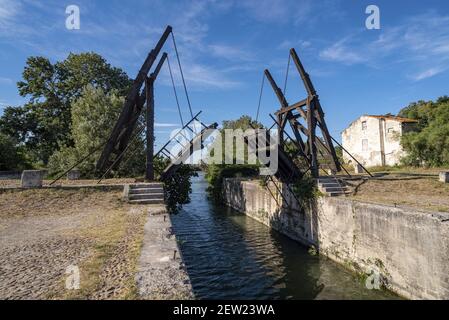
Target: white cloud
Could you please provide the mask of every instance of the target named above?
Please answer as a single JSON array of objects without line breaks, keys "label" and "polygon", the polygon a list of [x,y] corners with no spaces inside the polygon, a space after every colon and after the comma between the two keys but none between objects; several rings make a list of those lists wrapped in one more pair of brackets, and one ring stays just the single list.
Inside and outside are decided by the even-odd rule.
[{"label": "white cloud", "polygon": [[405,69],[411,68],[425,70],[409,77],[417,81],[428,78],[445,71],[449,68],[449,16],[442,16],[433,12],[407,18],[399,25],[382,27],[379,36],[373,40],[366,39],[369,35],[366,30],[362,31],[338,41],[321,51],[319,57],[324,60],[339,62],[347,65],[360,64],[366,64],[370,66],[383,67],[393,64],[403,64]]},{"label": "white cloud", "polygon": [[3,77],[0,77],[0,84],[12,84],[15,82],[12,79]]},{"label": "white cloud", "polygon": [[0,0],[0,23],[2,23],[8,21],[12,19],[16,16],[19,11],[20,7],[20,2],[12,0]]},{"label": "white cloud", "polygon": [[157,122],[153,125],[156,127],[177,127],[181,126],[179,124],[169,123],[159,123]]},{"label": "white cloud", "polygon": [[301,40],[295,41],[289,40],[285,40],[281,42],[277,48],[277,49],[282,50],[286,50],[292,48],[306,49],[311,47],[311,42],[306,40]]},{"label": "white cloud", "polygon": [[230,79],[226,74],[219,70],[205,65],[197,64],[189,64],[185,69],[185,77],[187,82],[197,89],[211,88],[224,89],[228,89],[237,87],[242,84],[238,81]]},{"label": "white cloud", "polygon": [[321,59],[340,62],[347,64],[352,64],[364,62],[365,58],[361,54],[354,51],[346,44],[346,40],[342,40],[321,51],[319,55]]},{"label": "white cloud", "polygon": [[244,50],[236,46],[232,46],[216,44],[211,44],[213,45],[208,45],[208,48],[211,54],[217,57],[223,58],[229,60],[234,61],[238,60],[243,61],[250,61],[254,60],[254,57],[251,53]]},{"label": "white cloud", "polygon": [[426,79],[432,77],[445,71],[445,68],[442,68],[434,67],[421,72],[410,77],[414,80],[417,81],[418,81]]},{"label": "white cloud", "polygon": [[308,15],[312,12],[313,6],[313,1],[309,0],[247,0],[238,2],[235,4],[242,7],[245,9],[256,19],[263,22],[275,22],[279,23],[292,22],[295,24],[302,22],[307,18],[312,18]]}]

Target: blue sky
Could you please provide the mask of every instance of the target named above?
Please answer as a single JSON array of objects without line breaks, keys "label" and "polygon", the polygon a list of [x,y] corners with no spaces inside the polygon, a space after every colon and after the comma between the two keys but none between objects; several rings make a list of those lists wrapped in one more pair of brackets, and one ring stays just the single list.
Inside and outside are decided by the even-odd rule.
[{"label": "blue sky", "polygon": [[[80,1],[76,0],[62,1],[0,0],[0,114],[5,105],[20,105],[24,100],[17,93],[16,82],[20,80],[26,58],[32,55],[43,55],[54,61],[63,59],[71,52],[94,51],[104,56],[112,65],[123,68],[131,78],[135,76],[142,62],[168,23],[172,25],[177,40],[194,111],[203,110],[202,120],[208,123],[237,118],[242,114],[255,115],[263,69],[269,68],[279,85],[283,86],[289,47],[296,48],[318,91],[331,133],[339,139],[340,133],[349,123],[362,114],[395,113],[412,101],[433,99],[449,93],[449,2],[444,0],[408,1],[404,0],[388,1],[373,0],[369,1],[258,0],[200,1]],[[165,140],[172,129],[180,123],[167,70],[165,67],[156,85],[156,137],[158,144]],[[295,68],[291,68],[287,89],[287,100],[292,103],[306,97]],[[65,7],[71,4],[79,5],[81,13],[81,30],[67,30],[65,26]],[[279,106],[270,87],[265,86],[261,108],[261,120],[268,124],[268,113],[276,110]],[[370,4],[378,5],[381,15],[381,30],[369,30],[365,28],[365,8]],[[188,118],[186,100],[181,98],[184,118]],[[173,46],[169,41],[164,49],[173,56]],[[181,84],[178,72],[177,83]]]}]

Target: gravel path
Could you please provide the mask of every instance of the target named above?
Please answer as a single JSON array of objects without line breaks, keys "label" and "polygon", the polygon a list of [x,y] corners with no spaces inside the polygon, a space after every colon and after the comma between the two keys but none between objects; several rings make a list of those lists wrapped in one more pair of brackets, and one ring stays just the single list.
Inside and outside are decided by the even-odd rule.
[{"label": "gravel path", "polygon": [[143,299],[158,300],[171,300],[175,299],[184,300],[189,300],[194,299],[194,296],[191,284],[180,254],[177,242],[176,237],[172,232],[172,226],[170,218],[167,212],[162,208],[154,208],[150,213],[145,228],[144,240],[138,265],[138,271],[136,277],[140,297]]},{"label": "gravel path", "polygon": [[[0,299],[65,299],[69,298],[84,299],[114,299],[133,298],[137,296],[136,284],[134,280],[137,261],[143,236],[143,228],[147,215],[148,208],[144,206],[133,206],[120,201],[121,192],[45,190],[28,190],[22,191],[0,193]],[[66,272],[68,266],[79,266],[81,290],[67,290],[65,282],[68,276]]]},{"label": "gravel path", "polygon": [[76,227],[83,219],[83,215],[74,215],[67,217],[41,217],[17,218],[2,220],[2,228],[0,238],[0,299],[46,299],[53,292],[59,291],[64,284],[62,280],[67,267],[71,265],[79,265],[81,261],[88,257],[91,253],[89,249],[91,242],[87,239],[64,235],[70,225]]}]

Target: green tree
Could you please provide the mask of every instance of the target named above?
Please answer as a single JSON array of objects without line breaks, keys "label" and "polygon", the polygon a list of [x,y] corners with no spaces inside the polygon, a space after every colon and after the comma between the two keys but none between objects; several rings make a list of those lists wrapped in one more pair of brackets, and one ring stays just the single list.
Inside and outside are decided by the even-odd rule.
[{"label": "green tree", "polygon": [[[257,176],[259,172],[257,164],[227,164],[219,163],[217,164],[211,163],[207,165],[206,174],[206,179],[208,180],[209,186],[208,191],[212,198],[217,201],[221,200],[222,185],[223,179],[228,177]],[[227,120],[223,121],[221,131],[223,139],[222,140],[222,159],[225,159],[225,144],[223,130],[226,129],[234,129],[232,130],[240,129],[244,131],[253,128],[263,128],[262,124],[252,119],[250,116],[244,115],[235,120]],[[247,146],[244,146],[244,160],[247,160]],[[233,149],[233,154],[232,156],[235,163],[236,158],[235,153],[236,147],[234,144]],[[212,144],[212,153],[214,152],[214,147]]]},{"label": "green tree", "polygon": [[[102,150],[101,146],[108,138],[113,125],[116,121],[121,110],[124,100],[117,90],[113,90],[106,94],[104,89],[89,85],[84,88],[81,96],[72,104],[71,113],[71,137],[73,140],[73,146],[64,145],[50,157],[49,166],[49,173],[54,175],[67,169],[79,160],[88,155],[89,153],[94,152],[92,156],[77,167],[81,170],[83,176],[90,177],[94,176],[96,162],[100,155]],[[145,166],[145,162],[144,145],[142,137],[138,137],[130,147],[124,158],[122,165],[116,173],[122,175],[137,175],[142,174]]]},{"label": "green tree", "polygon": [[21,149],[17,144],[14,138],[11,137],[4,134],[0,133],[0,170],[8,171],[11,170],[20,170],[28,168],[30,166]]},{"label": "green tree", "polygon": [[28,57],[23,73],[23,81],[17,82],[20,95],[29,99],[25,106],[15,107],[7,107],[0,119],[0,131],[15,138],[19,142],[23,143],[36,162],[46,164],[50,156],[62,145],[74,145],[70,135],[71,119],[71,105],[81,94],[84,87],[89,85],[107,92],[115,89],[119,95],[124,95],[130,87],[131,81],[127,75],[121,69],[113,67],[100,55],[90,52],[91,53],[71,54],[63,61],[53,64],[45,57]]},{"label": "green tree", "polygon": [[401,143],[407,154],[402,160],[404,164],[418,166],[422,165],[429,166],[445,166],[449,165],[449,97],[443,96],[435,102],[429,101],[427,102],[421,101],[411,104],[400,111],[399,115],[405,117],[413,118],[419,121],[417,130],[404,134],[401,138]]},{"label": "green tree", "polygon": [[242,116],[236,120],[227,120],[223,121],[222,125],[223,129],[241,129],[244,131],[248,129],[255,128],[263,128],[263,125],[259,122],[255,120],[253,120],[250,116],[246,115]]}]

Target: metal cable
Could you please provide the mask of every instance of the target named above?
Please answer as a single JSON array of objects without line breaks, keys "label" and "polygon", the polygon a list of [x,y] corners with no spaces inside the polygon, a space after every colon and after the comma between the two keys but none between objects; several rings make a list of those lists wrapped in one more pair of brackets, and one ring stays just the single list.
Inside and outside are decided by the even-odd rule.
[{"label": "metal cable", "polygon": [[180,71],[183,83],[185,93],[189,108],[190,113],[192,118],[193,118],[193,114],[191,105],[190,100],[187,89],[183,72],[177,47],[175,39],[174,34],[175,33],[171,32],[173,42],[176,55],[178,64]]},{"label": "metal cable", "polygon": [[[127,157],[121,164],[122,169],[124,167],[125,167],[128,162],[129,162],[139,149],[139,145],[136,146],[136,147]],[[143,140],[144,145],[146,142],[146,136]]]},{"label": "metal cable", "polygon": [[167,61],[170,75],[173,88],[174,92],[174,93],[176,100],[178,111],[180,118],[182,126],[184,127],[184,124],[182,116],[181,110],[177,93],[172,72],[170,61],[168,55],[167,57]]},{"label": "metal cable", "polygon": [[99,184],[104,178],[115,166],[121,159],[123,156],[134,142],[138,140],[135,139],[143,132],[143,130],[147,127],[143,126],[142,127],[138,129],[138,130],[134,136],[131,140],[127,145],[124,150],[120,153],[115,160],[111,165],[101,177],[97,184]]},{"label": "metal cable", "polygon": [[265,74],[263,73],[261,84],[260,92],[259,96],[259,100],[257,110],[256,118],[256,122],[258,121],[260,109],[261,103],[263,92],[265,78]]},{"label": "metal cable", "polygon": [[286,90],[288,79],[290,64],[291,59],[291,55],[289,53],[288,60],[288,61],[286,73],[284,85],[283,93],[284,97],[286,93]]}]

